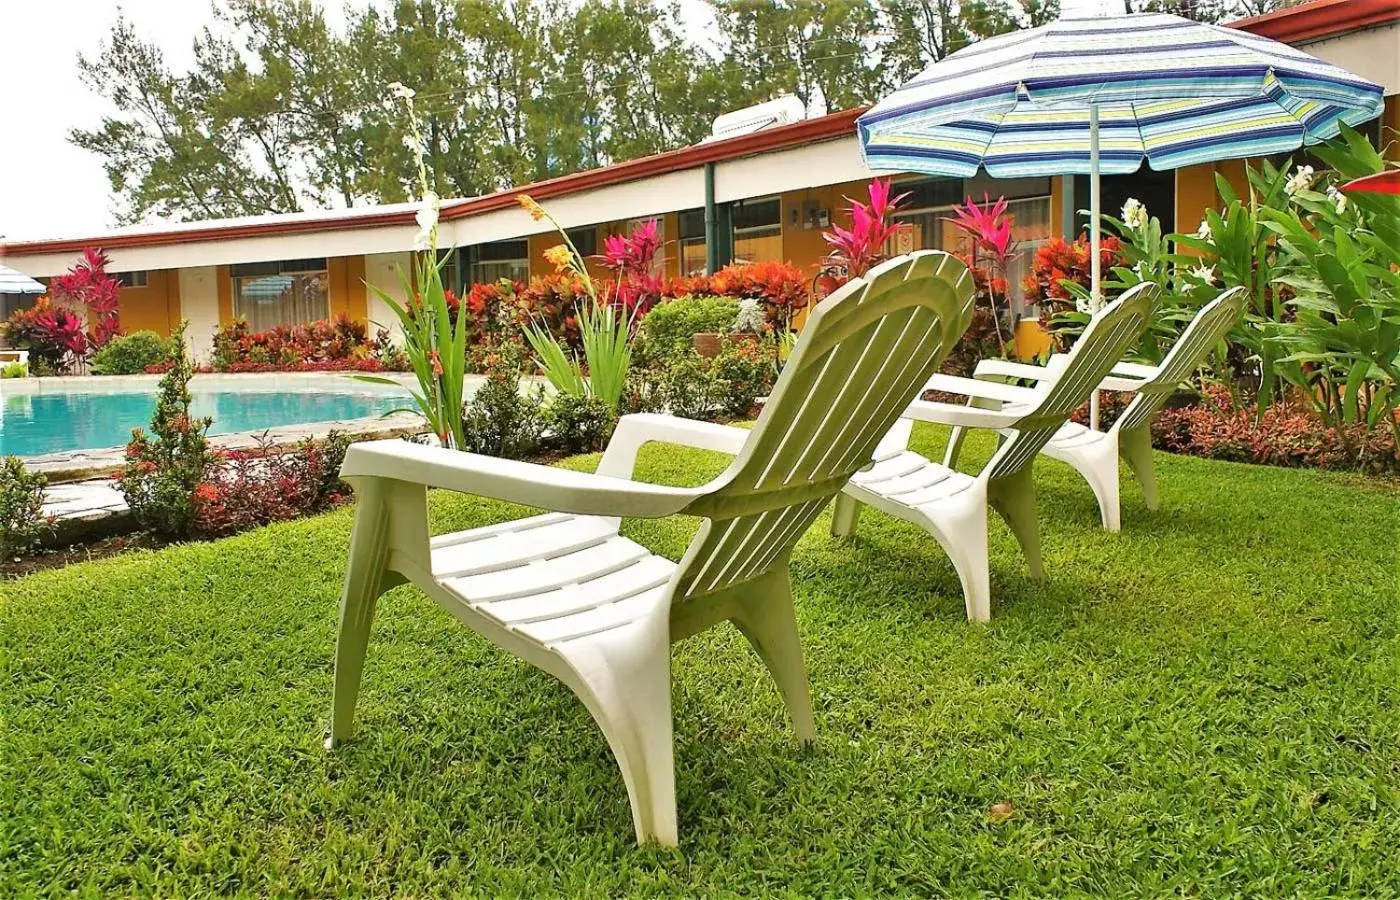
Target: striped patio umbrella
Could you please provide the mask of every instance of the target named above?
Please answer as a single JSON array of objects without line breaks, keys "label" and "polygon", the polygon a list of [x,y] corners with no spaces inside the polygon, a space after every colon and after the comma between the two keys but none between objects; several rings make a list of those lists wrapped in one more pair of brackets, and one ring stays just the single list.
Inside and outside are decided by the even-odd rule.
[{"label": "striped patio umbrella", "polygon": [[933,65],[862,115],[857,121],[862,151],[871,169],[969,177],[982,166],[994,177],[1090,174],[1094,298],[1099,301],[1099,175],[1135,173],[1145,159],[1153,170],[1164,170],[1211,161],[1292,151],[1338,135],[1341,123],[1359,124],[1383,112],[1383,88],[1284,44],[1245,32],[1156,13],[1088,18],[1063,18],[1046,25],[981,41]]},{"label": "striped patio umbrella", "polygon": [[0,263],[0,294],[42,294],[46,289],[42,283],[12,268]]}]

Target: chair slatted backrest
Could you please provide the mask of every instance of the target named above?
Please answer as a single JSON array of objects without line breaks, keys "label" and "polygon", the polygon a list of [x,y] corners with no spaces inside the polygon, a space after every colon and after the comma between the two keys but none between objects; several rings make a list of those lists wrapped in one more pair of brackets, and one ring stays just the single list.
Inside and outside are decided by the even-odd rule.
[{"label": "chair slatted backrest", "polygon": [[1136,397],[1113,427],[1121,431],[1145,427],[1179,385],[1189,379],[1201,365],[1212,348],[1219,344],[1240,318],[1249,297],[1245,287],[1235,287],[1224,292],[1198,312],[1163,359],[1158,375],[1140,387]]},{"label": "chair slatted backrest", "polygon": [[743,450],[716,483],[721,486],[694,503],[686,512],[706,518],[676,573],[675,603],[711,594],[785,566],[793,546],[850,476],[870,461],[874,449],[921,386],[932,375],[967,325],[966,311],[975,286],[964,263],[940,251],[924,251],[892,259],[839,289],[815,308]]},{"label": "chair slatted backrest", "polygon": [[1060,374],[1041,394],[1039,401],[1015,426],[1015,432],[1002,446],[987,465],[986,473],[993,478],[1013,475],[1030,465],[1036,456],[1075,410],[1086,402],[1095,388],[1143,331],[1161,290],[1156,284],[1144,283],[1134,287],[1095,314],[1078,341],[1067,355]]}]

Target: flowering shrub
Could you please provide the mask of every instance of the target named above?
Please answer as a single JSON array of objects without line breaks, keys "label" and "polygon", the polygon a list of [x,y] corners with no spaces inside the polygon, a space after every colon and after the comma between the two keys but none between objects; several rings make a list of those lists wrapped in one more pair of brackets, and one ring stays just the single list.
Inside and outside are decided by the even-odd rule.
[{"label": "flowering shrub", "polygon": [[1276,403],[1263,408],[1233,405],[1227,389],[1217,386],[1207,386],[1201,404],[1177,409],[1163,409],[1153,427],[1154,442],[1160,449],[1207,458],[1289,467],[1304,467],[1355,471],[1370,474],[1400,475],[1400,451],[1392,435],[1380,429],[1370,430],[1363,424],[1327,426],[1307,407],[1297,403]]},{"label": "flowering shrub", "polygon": [[187,385],[194,369],[183,349],[183,324],[175,336],[180,351],[173,367],[159,382],[157,405],[152,419],[150,435],[139,428],[133,430],[132,438],[126,449],[126,463],[116,482],[138,524],[165,537],[176,538],[187,535],[196,514],[195,490],[204,480],[214,461],[206,436],[211,419],[192,419],[190,414],[191,396]]},{"label": "flowering shrub", "polygon": [[374,340],[369,340],[367,327],[342,315],[332,321],[321,321],[295,326],[280,325],[266,331],[252,332],[246,321],[239,319],[225,326],[215,335],[211,369],[221,372],[341,370],[358,371],[400,371],[407,368],[407,360],[392,344],[387,330],[381,328]]},{"label": "flowering shrub", "polygon": [[[1016,253],[1017,243],[1013,236],[1014,218],[1007,215],[1008,202],[1003,196],[994,202],[984,193],[984,203],[979,205],[969,197],[962,206],[955,207],[953,217],[945,219],[967,235],[969,246],[963,257],[973,275],[977,290],[976,307],[986,312],[974,324],[990,325],[994,336],[997,356],[1006,358],[1008,338],[1014,336],[1014,322],[1010,307],[1007,278],[1012,257]],[[975,343],[979,352],[983,349],[980,332]]]},{"label": "flowering shrub", "polygon": [[288,452],[281,452],[264,442],[252,450],[234,451],[218,454],[205,479],[193,491],[194,514],[190,527],[191,534],[202,537],[219,537],[277,521],[288,520],[334,507],[351,497],[350,487],[339,479],[339,469],[350,441],[344,434],[332,431],[323,441],[305,440]]},{"label": "flowering shrub", "polygon": [[[0,327],[0,331],[11,346],[29,351],[33,373],[37,375],[58,374],[81,366],[93,352],[103,347],[119,333],[118,314],[120,283],[106,272],[108,258],[102,251],[90,248],[83,252],[82,259],[67,273],[53,279],[48,296],[40,298],[33,307],[15,311]],[[84,326],[84,314],[91,327]]]},{"label": "flowering shrub", "polygon": [[8,455],[0,465],[0,556],[7,560],[27,553],[34,549],[52,528],[52,518],[43,513],[43,497],[47,479],[41,472],[29,472],[18,457]]}]

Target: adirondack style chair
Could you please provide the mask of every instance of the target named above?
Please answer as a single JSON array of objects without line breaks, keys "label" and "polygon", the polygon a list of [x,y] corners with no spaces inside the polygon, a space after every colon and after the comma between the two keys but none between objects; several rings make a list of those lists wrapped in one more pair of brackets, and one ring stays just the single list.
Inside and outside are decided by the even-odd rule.
[{"label": "adirondack style chair", "polygon": [[[922,526],[934,536],[953,562],[963,589],[968,620],[988,621],[992,615],[987,540],[987,505],[999,513],[1017,537],[1033,577],[1041,577],[1042,569],[1031,465],[1038,451],[1052,438],[1143,330],[1160,287],[1140,284],[1097,313],[1066,358],[1059,378],[1031,391],[1001,384],[945,375],[933,375],[921,389],[968,396],[971,406],[916,399],[879,447],[872,467],[853,475],[835,504],[831,533],[843,537],[853,534],[862,503]],[[1006,439],[977,476],[971,476],[906,449],[913,419],[967,428],[988,428],[1000,430]]]},{"label": "adirondack style chair", "polygon": [[[1086,479],[1097,499],[1104,529],[1117,533],[1121,526],[1119,470],[1119,456],[1126,460],[1141,487],[1148,509],[1157,509],[1157,489],[1152,460],[1151,423],[1174,390],[1192,376],[1210,352],[1236,324],[1248,301],[1248,293],[1242,286],[1224,291],[1195,315],[1158,366],[1119,362],[1097,389],[1133,393],[1137,396],[1105,433],[1068,421],[1041,450],[1043,454],[1070,464]],[[1064,370],[1066,354],[1054,354],[1043,367],[1004,360],[983,360],[977,367],[973,377],[980,380],[1021,379],[1041,384],[1054,379]],[[949,441],[945,464],[954,466],[963,435],[959,428]],[[1028,398],[1035,396],[1032,389],[1026,388]]]},{"label": "adirondack style chair", "polygon": [[[623,417],[594,475],[390,440],[356,444],[347,452],[341,475],[356,487],[357,505],[337,641],[330,748],[349,737],[376,600],[383,591],[407,581],[502,649],[552,674],[576,693],[603,731],[628,789],[637,839],[677,843],[670,685],[670,644],[729,619],[745,634],[776,680],[800,740],[814,740],[814,722],[791,596],[787,561],[797,541],[852,474],[869,463],[876,446],[967,324],[962,312],[974,287],[964,264],[942,252],[923,252],[890,260],[818,303],[753,430],[657,415]],[[630,480],[638,450],[654,440],[735,454],[724,473],[700,488],[661,486]],[[431,486],[547,509],[541,516],[430,538],[425,494]],[[679,513],[704,519],[679,564],[652,553],[619,533],[620,516],[667,517]]]}]

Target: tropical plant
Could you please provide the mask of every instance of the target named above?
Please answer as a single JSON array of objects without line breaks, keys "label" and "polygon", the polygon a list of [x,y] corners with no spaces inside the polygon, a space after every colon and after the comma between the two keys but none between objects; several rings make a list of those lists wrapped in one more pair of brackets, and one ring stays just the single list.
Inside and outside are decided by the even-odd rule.
[{"label": "tropical plant", "polygon": [[543,414],[544,390],[541,386],[523,394],[520,385],[525,372],[518,345],[503,343],[492,357],[485,381],[470,398],[461,414],[464,442],[460,448],[467,451],[506,458],[522,458],[532,455],[538,449],[545,425]]},{"label": "tropical plant", "polygon": [[[1276,237],[1279,252],[1273,279],[1286,296],[1285,305],[1294,315],[1282,317],[1271,329],[1272,343],[1283,353],[1273,357],[1275,371],[1307,397],[1315,412],[1329,425],[1387,427],[1400,446],[1400,425],[1396,412],[1400,382],[1400,203],[1400,198],[1377,194],[1342,195],[1334,185],[1323,191],[1310,185],[1291,191],[1292,204],[1260,211],[1263,226]],[[1387,164],[1365,138],[1348,128],[1340,140],[1314,150],[1342,179],[1381,172]]]},{"label": "tropical plant", "polygon": [[975,275],[983,269],[987,270],[978,283],[980,296],[986,296],[1000,356],[1007,357],[1007,339],[1014,336],[1014,323],[1011,318],[1008,278],[1011,261],[1017,250],[1018,243],[1013,236],[1013,218],[1007,215],[1008,202],[1003,196],[994,202],[984,193],[984,202],[980,206],[969,196],[961,206],[954,207],[954,216],[943,219],[965,233],[971,241],[965,260]]},{"label": "tropical plant", "polygon": [[29,472],[20,458],[7,455],[0,464],[0,557],[10,559],[27,553],[36,548],[45,537],[52,533],[53,519],[44,513],[43,501],[47,478],[42,472]]},{"label": "tropical plant", "polygon": [[88,345],[81,317],[69,309],[53,304],[49,297],[40,297],[32,307],[13,311],[2,327],[9,346],[29,351],[30,369],[37,375],[61,374],[79,364],[85,357]]},{"label": "tropical plant", "polygon": [[55,277],[50,285],[50,297],[57,302],[86,310],[89,327],[86,333],[86,345],[80,355],[100,349],[120,332],[119,313],[120,281],[105,272],[110,260],[106,253],[96,248],[85,248],[80,259],[66,274]]},{"label": "tropical plant", "polygon": [[740,302],[734,299],[703,294],[681,296],[666,301],[652,309],[638,325],[634,352],[639,356],[644,364],[651,365],[668,356],[687,351],[692,347],[694,334],[725,332],[737,321]]},{"label": "tropical plant", "polygon": [[850,205],[851,226],[847,229],[835,224],[821,236],[833,248],[824,261],[826,266],[837,269],[844,278],[837,278],[838,282],[863,276],[870,268],[885,258],[885,247],[903,226],[892,218],[909,194],[891,195],[890,180],[872,179],[868,186],[868,203],[845,198]]},{"label": "tropical plant", "polygon": [[[411,278],[401,268],[397,274],[407,303],[401,303],[377,286],[369,286],[400,320],[405,340],[404,350],[419,387],[409,392],[442,446],[460,449],[466,446],[462,417],[467,358],[468,317],[452,314],[441,273],[446,260],[437,253],[439,198],[431,189],[426,164],[426,148],[421,127],[414,105],[414,91],[396,82],[389,87],[405,107],[411,135],[406,139],[416,153],[418,182],[421,194],[416,217],[419,229],[414,241],[414,274]],[[360,380],[397,384],[390,379],[361,374]]]},{"label": "tropical plant", "polygon": [[600,295],[600,289],[588,273],[585,260],[560,224],[528,194],[520,194],[517,201],[537,221],[549,221],[564,242],[548,250],[548,257],[560,272],[571,274],[587,295],[587,301],[579,307],[577,317],[582,357],[548,329],[546,324],[532,318],[523,333],[555,391],[575,397],[596,397],[613,410],[618,409],[632,355],[632,328],[637,305],[627,314],[619,298],[626,279],[648,273],[658,245],[655,239],[655,222],[640,226],[627,236],[608,241],[611,262],[616,262],[617,279],[611,299]]}]

